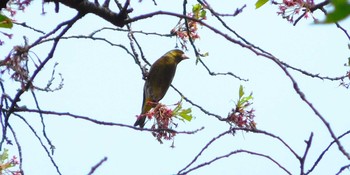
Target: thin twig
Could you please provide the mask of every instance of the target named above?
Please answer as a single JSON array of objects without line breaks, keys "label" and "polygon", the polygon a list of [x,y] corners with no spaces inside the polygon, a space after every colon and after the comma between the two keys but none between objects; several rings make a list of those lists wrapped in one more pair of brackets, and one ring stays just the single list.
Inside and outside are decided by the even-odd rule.
[{"label": "thin twig", "polygon": [[346,169],[350,169],[350,164],[349,164],[347,165],[346,165],[340,168],[340,170],[334,175],[339,175]]},{"label": "thin twig", "polygon": [[287,169],[274,159],[267,155],[250,151],[246,150],[237,150],[229,153],[215,158],[207,162],[201,164],[189,170],[177,175],[186,175],[192,171],[196,170],[200,168],[211,164],[212,163],[221,159],[230,157],[232,155],[240,153],[245,153],[265,158],[271,161],[275,164],[280,168],[286,172],[287,174],[292,175],[292,173],[287,170]]},{"label": "thin twig", "polygon": [[306,142],[305,140],[306,144],[306,148],[303,156],[300,160],[299,158],[300,162],[300,174],[303,174],[301,175],[305,174],[304,171],[305,161],[308,153],[311,146],[313,137],[313,135],[312,131],[309,138]]},{"label": "thin twig", "polygon": [[18,114],[14,113],[12,114],[18,117],[23,120],[25,124],[29,127],[32,132],[39,141],[42,147],[45,151],[51,162],[54,166],[55,167],[58,174],[61,175],[63,174],[60,171],[58,166],[51,155],[49,151],[46,147],[45,145],[39,136],[36,132],[34,128],[30,125],[24,117]]},{"label": "thin twig", "polygon": [[194,163],[196,162],[196,161],[202,154],[213,142],[217,140],[221,137],[232,132],[233,131],[229,130],[227,131],[226,131],[220,134],[209,141],[202,149],[195,157],[193,160],[177,173],[178,174],[182,174],[183,170],[184,171]]},{"label": "thin twig", "polygon": [[15,24],[23,27],[26,28],[30,29],[38,33],[40,33],[44,35],[45,35],[45,32],[42,31],[38,29],[36,29],[32,27],[27,25],[25,22],[21,23],[13,22]]},{"label": "thin twig", "polygon": [[217,118],[217,119],[221,121],[225,121],[225,119],[219,115],[212,113],[208,111],[201,106],[193,102],[187,97],[176,88],[175,86],[171,85],[172,88],[183,97],[184,100],[189,103],[193,106],[197,107],[199,109],[204,113],[210,116],[213,116]]},{"label": "thin twig", "polygon": [[14,130],[10,124],[8,126],[14,138],[17,148],[19,159],[19,169],[21,173],[21,175],[24,175],[23,166],[22,168],[23,164],[23,158],[21,146],[18,139],[16,134]]},{"label": "thin twig", "polygon": [[[307,175],[311,173],[316,167],[320,161],[321,161],[323,157],[328,151],[335,142],[334,139],[326,148],[326,149],[322,151],[322,152],[314,163],[313,165],[308,171],[305,175]],[[348,130],[337,138],[338,140],[347,135],[350,134],[350,130]]]},{"label": "thin twig", "polygon": [[[51,141],[48,137],[46,133],[46,127],[43,116],[40,112],[39,115],[41,120],[42,128],[42,132],[44,137],[50,146],[51,153],[53,156],[54,152],[55,146],[53,145]],[[39,103],[35,94],[33,90],[32,92],[31,90],[33,98],[35,102],[37,110],[41,111],[39,110],[41,110],[39,104]]]},{"label": "thin twig", "polygon": [[15,109],[15,112],[21,112],[38,113],[51,115],[62,116],[66,116],[74,118],[83,120],[97,124],[101,125],[110,126],[115,126],[124,127],[132,129],[141,131],[154,132],[159,132],[163,131],[172,132],[178,134],[194,134],[204,129],[204,127],[191,131],[177,131],[170,129],[151,129],[135,127],[133,126],[119,123],[115,123],[111,122],[101,121],[84,116],[72,114],[68,112],[58,112],[42,110],[33,109],[23,108],[22,108]]},{"label": "thin twig", "polygon": [[9,107],[4,117],[5,119],[4,123],[4,127],[2,135],[2,140],[0,141],[0,145],[2,145],[6,137],[6,130],[8,123],[9,118],[13,111],[17,105],[17,103],[20,99],[20,96],[26,91],[32,87],[32,83],[36,77],[46,64],[53,56],[59,41],[62,36],[71,28],[73,24],[81,18],[83,17],[83,14],[78,13],[78,14],[71,19],[67,21],[63,22],[57,26],[54,30],[50,32],[46,35],[42,37],[41,37],[26,49],[29,49],[39,44],[42,40],[43,39],[53,34],[61,28],[61,27],[66,26],[59,34],[55,39],[50,51],[49,51],[48,55],[45,60],[41,63],[33,73],[31,77],[27,83],[23,88],[18,91],[14,98],[12,103]]},{"label": "thin twig", "polygon": [[255,133],[263,134],[271,137],[276,139],[282,143],[298,160],[301,160],[301,158],[287,143],[281,138],[280,137],[266,131],[257,129],[240,128],[234,128],[231,130],[235,131],[239,131],[239,130]]},{"label": "thin twig", "polygon": [[89,171],[88,175],[92,175],[97,169],[98,168],[105,162],[107,161],[107,157],[104,157],[104,158],[97,163],[97,164],[92,167],[91,168],[90,173]]}]

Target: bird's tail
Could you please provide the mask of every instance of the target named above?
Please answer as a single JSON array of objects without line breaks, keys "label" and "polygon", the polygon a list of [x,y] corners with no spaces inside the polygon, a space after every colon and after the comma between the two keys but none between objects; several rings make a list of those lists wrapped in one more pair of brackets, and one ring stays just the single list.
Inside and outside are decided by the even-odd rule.
[{"label": "bird's tail", "polygon": [[135,123],[134,122],[134,126],[140,126],[140,128],[143,128],[145,124],[145,122],[146,116],[142,114],[139,116],[138,117]]},{"label": "bird's tail", "polygon": [[147,102],[152,100],[148,98],[145,99],[144,99],[141,113],[138,117],[135,123],[134,122],[134,126],[140,126],[140,128],[143,128],[145,124],[146,117],[146,113],[151,110],[152,106],[153,105]]}]

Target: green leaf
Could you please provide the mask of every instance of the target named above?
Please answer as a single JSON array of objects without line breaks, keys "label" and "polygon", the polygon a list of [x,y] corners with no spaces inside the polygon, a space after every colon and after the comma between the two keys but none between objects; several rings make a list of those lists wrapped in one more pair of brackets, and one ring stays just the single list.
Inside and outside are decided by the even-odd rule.
[{"label": "green leaf", "polygon": [[180,102],[173,111],[174,114],[176,115],[182,108],[182,106]]},{"label": "green leaf", "polygon": [[332,23],[337,22],[344,19],[350,15],[350,4],[346,1],[348,0],[332,0],[331,3],[334,7],[334,11],[330,12],[327,16],[325,22],[326,23]]},{"label": "green leaf", "polygon": [[198,55],[196,56],[196,60],[195,64],[197,65],[200,59],[200,56]]},{"label": "green leaf", "polygon": [[13,27],[13,23],[12,23],[11,19],[10,19],[7,17],[1,14],[0,15],[0,28],[11,28]]},{"label": "green leaf", "polygon": [[243,97],[244,93],[243,87],[244,86],[240,85],[239,92],[239,99],[241,99]]},{"label": "green leaf", "polygon": [[254,98],[251,96],[247,96],[249,97],[244,97],[240,100],[242,104],[247,102],[252,99]]},{"label": "green leaf", "polygon": [[258,0],[255,5],[256,9],[260,8],[262,6],[267,2],[269,1],[267,0]]},{"label": "green leaf", "polygon": [[350,15],[350,5],[348,5],[344,6],[346,5],[340,7],[336,7],[334,11],[329,13],[326,18],[325,23],[332,23],[340,21],[344,19]]},{"label": "green leaf", "polygon": [[2,164],[8,159],[8,149],[5,148],[2,154],[0,154],[0,160]]},{"label": "green leaf", "polygon": [[197,5],[193,5],[192,12],[194,13],[198,13],[202,7],[201,4],[195,4]]},{"label": "green leaf", "polygon": [[200,14],[201,19],[202,18],[206,18],[206,11],[204,10],[202,10]]},{"label": "green leaf", "polygon": [[189,109],[185,109],[178,113],[179,116],[188,121],[191,121],[193,117],[192,118],[191,111],[192,113],[191,108],[187,108]]}]

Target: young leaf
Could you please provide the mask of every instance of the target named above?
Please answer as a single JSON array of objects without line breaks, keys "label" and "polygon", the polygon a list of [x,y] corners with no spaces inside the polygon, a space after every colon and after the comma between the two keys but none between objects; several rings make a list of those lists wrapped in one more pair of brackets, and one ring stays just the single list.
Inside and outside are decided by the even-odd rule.
[{"label": "young leaf", "polygon": [[260,8],[262,6],[267,2],[269,1],[267,0],[258,0],[255,5],[256,9]]},{"label": "young leaf", "polygon": [[332,23],[340,21],[344,19],[350,15],[350,5],[346,4],[345,5],[337,6],[335,6],[335,10],[334,11],[329,13],[326,18],[325,23]]},{"label": "young leaf", "polygon": [[195,64],[197,65],[200,59],[200,58],[199,54],[197,57],[196,55],[196,60]]},{"label": "young leaf", "polygon": [[334,11],[330,12],[327,16],[325,22],[326,23],[330,23],[337,22],[343,19],[344,19],[350,15],[350,5],[347,0],[331,0],[330,2],[334,7]]},{"label": "young leaf", "polygon": [[185,109],[181,111],[178,115],[182,117],[184,119],[188,121],[191,121],[193,117],[192,118],[191,112],[191,108],[187,108],[189,109]]},{"label": "young leaf", "polygon": [[173,111],[174,114],[177,114],[179,111],[179,109],[180,111],[182,107],[181,102],[175,107],[175,109]]},{"label": "young leaf", "polygon": [[206,11],[204,10],[202,10],[200,16],[201,18],[205,19],[206,17]]},{"label": "young leaf", "polygon": [[11,19],[10,19],[7,17],[1,14],[0,15],[0,28],[11,28],[13,27],[13,23],[12,23]]},{"label": "young leaf", "polygon": [[239,99],[241,99],[243,97],[244,93],[243,87],[244,86],[240,85],[239,92]]},{"label": "young leaf", "polygon": [[198,13],[202,7],[200,4],[195,4],[197,5],[193,5],[192,12],[194,13]]},{"label": "young leaf", "polygon": [[8,158],[8,149],[5,148],[2,154],[0,154],[0,159],[1,163],[4,163]]}]

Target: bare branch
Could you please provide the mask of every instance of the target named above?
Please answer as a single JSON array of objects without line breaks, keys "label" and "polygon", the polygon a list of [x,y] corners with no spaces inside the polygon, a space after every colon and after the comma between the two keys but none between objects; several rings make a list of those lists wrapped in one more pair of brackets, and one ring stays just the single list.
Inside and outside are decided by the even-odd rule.
[{"label": "bare branch", "polygon": [[[47,34],[47,36],[48,36],[54,33],[62,27],[62,26],[67,25],[55,39],[51,49],[48,54],[48,55],[44,61],[38,66],[27,83],[23,88],[19,90],[15,96],[11,105],[8,109],[5,116],[3,117],[5,118],[3,131],[3,135],[2,139],[0,143],[0,148],[6,137],[6,130],[8,123],[9,118],[12,113],[13,113],[18,101],[20,100],[20,96],[26,91],[32,87],[32,83],[35,78],[38,74],[43,68],[46,64],[53,56],[57,46],[60,39],[72,26],[75,22],[79,20],[82,16],[81,14],[77,14],[75,17],[70,20],[67,21],[62,23],[56,27],[53,31]],[[28,49],[38,44],[45,36],[41,37],[30,46],[28,46]]]},{"label": "bare branch", "polygon": [[347,165],[346,165],[340,168],[340,170],[334,175],[339,175],[346,169],[350,169],[350,164],[349,164]]},{"label": "bare branch", "polygon": [[237,150],[229,153],[215,158],[207,162],[201,164],[189,170],[177,175],[186,175],[192,171],[196,170],[205,166],[209,165],[214,162],[221,159],[230,157],[232,155],[240,153],[245,153],[261,157],[265,158],[269,160],[279,167],[281,169],[287,173],[287,174],[292,175],[292,173],[288,171],[285,167],[280,164],[280,163],[269,156],[264,154],[254,152],[245,150]]},{"label": "bare branch", "polygon": [[104,30],[110,30],[114,31],[129,32],[127,33],[132,32],[133,34],[137,34],[150,35],[164,37],[172,37],[175,35],[168,33],[170,34],[163,34],[154,32],[150,32],[140,31],[142,30],[138,31],[132,30],[130,31],[129,29],[115,28],[108,27],[104,27],[102,28],[97,30],[90,34],[92,36],[93,36],[98,33]]},{"label": "bare branch", "polygon": [[160,132],[162,131],[173,132],[177,134],[194,134],[204,129],[204,127],[191,131],[177,131],[170,129],[165,129],[167,130],[161,129],[154,129],[140,128],[129,125],[118,123],[109,122],[101,121],[84,116],[83,116],[72,114],[68,112],[58,112],[41,110],[22,108],[17,108],[13,111],[18,112],[24,112],[37,113],[53,115],[62,116],[68,116],[74,118],[83,120],[97,124],[101,125],[110,126],[115,126],[124,127],[132,129],[141,131],[154,132]]},{"label": "bare branch", "polygon": [[239,130],[255,133],[263,134],[271,137],[276,139],[282,143],[299,161],[302,159],[286,142],[281,138],[280,137],[266,131],[261,130],[257,129],[240,128],[232,128],[233,131],[237,131]]},{"label": "bare branch", "polygon": [[[332,141],[320,155],[314,163],[312,167],[310,168],[306,174],[306,175],[311,173],[316,167],[321,160],[322,160],[323,156],[327,153],[330,148],[335,142],[336,141]],[[348,130],[348,131],[344,133],[337,138],[338,140],[347,135],[350,134],[350,130]]]},{"label": "bare branch", "polygon": [[[105,7],[107,4],[100,6],[94,2],[91,2],[87,0],[56,0],[59,2],[67,6],[77,10],[79,13],[84,14],[91,13],[96,15],[102,18],[116,26],[121,27],[122,27],[126,24],[124,21],[129,13],[132,12],[132,9],[128,9],[128,1],[130,0],[127,0],[123,9],[118,13],[116,13],[112,11]],[[109,1],[105,1],[105,3],[110,1],[108,0]]]},{"label": "bare branch", "polygon": [[208,111],[201,106],[193,102],[179,91],[175,86],[171,85],[172,88],[183,97],[185,101],[196,107],[202,111],[204,113],[210,116],[214,116],[215,117],[219,120],[221,121],[225,121],[225,119],[219,115],[212,113]]},{"label": "bare branch", "polygon": [[342,30],[349,40],[350,40],[350,36],[346,29],[341,26],[337,21],[336,23],[335,23],[338,28]]},{"label": "bare branch", "polygon": [[193,160],[177,173],[178,174],[182,174],[182,172],[186,170],[188,168],[194,163],[196,162],[196,161],[202,154],[213,142],[217,140],[221,137],[232,132],[233,131],[229,130],[227,131],[226,131],[222,133],[215,137],[206,144],[202,149],[195,157]]},{"label": "bare branch", "polygon": [[15,24],[21,26],[25,28],[27,28],[34,31],[38,33],[44,34],[46,33],[40,30],[27,25],[25,22],[21,23],[13,22]]},{"label": "bare branch", "polygon": [[222,14],[217,12],[212,8],[211,7],[209,3],[205,0],[203,0],[203,3],[201,0],[197,0],[200,4],[206,7],[212,14],[216,16],[229,17],[234,17],[243,12],[243,10],[246,6],[246,4],[241,7],[242,8],[237,8],[235,12],[231,14]]},{"label": "bare branch", "polygon": [[305,174],[304,171],[304,169],[306,157],[308,153],[312,143],[313,134],[312,131],[309,138],[306,142],[305,140],[306,146],[306,148],[303,156],[300,160],[299,158],[300,162],[300,174]]},{"label": "bare branch", "polygon": [[29,127],[32,132],[39,141],[42,147],[45,151],[51,162],[54,166],[55,167],[58,174],[61,175],[62,175],[62,174],[59,169],[59,168],[51,155],[49,151],[46,147],[44,143],[42,141],[38,134],[36,132],[34,128],[29,124],[25,118],[20,115],[19,115],[15,113],[13,115],[17,116],[18,117],[23,120],[25,124]]},{"label": "bare branch", "polygon": [[19,168],[22,175],[24,175],[23,167],[22,166],[23,160],[22,149],[18,139],[15,131],[10,124],[8,126],[14,138],[17,148],[17,149],[19,156]]},{"label": "bare branch", "polygon": [[[51,141],[48,137],[46,131],[46,126],[44,120],[43,115],[39,113],[39,115],[41,120],[42,128],[42,132],[44,137],[50,146],[51,153],[53,156],[54,152],[55,146],[53,145]],[[39,111],[41,110],[39,104],[39,103],[35,94],[34,91],[30,91],[32,92],[32,95],[36,105],[36,107]]]},{"label": "bare branch", "polygon": [[92,175],[97,169],[98,168],[105,162],[107,161],[107,157],[104,157],[104,158],[97,163],[97,164],[92,167],[91,168],[90,173],[89,171],[88,175]]}]

